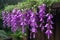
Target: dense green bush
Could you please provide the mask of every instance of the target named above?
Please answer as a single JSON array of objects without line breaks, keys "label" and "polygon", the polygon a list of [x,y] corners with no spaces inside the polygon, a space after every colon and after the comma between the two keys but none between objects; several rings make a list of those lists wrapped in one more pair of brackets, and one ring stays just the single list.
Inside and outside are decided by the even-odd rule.
[{"label": "dense green bush", "polygon": [[28,1],[20,2],[19,2],[15,5],[8,5],[3,9],[9,11],[14,8],[22,9],[26,9],[27,7],[27,9],[32,8],[34,8],[43,3],[45,3],[49,6],[51,6],[51,4],[55,2],[59,2],[60,0],[26,0]]}]

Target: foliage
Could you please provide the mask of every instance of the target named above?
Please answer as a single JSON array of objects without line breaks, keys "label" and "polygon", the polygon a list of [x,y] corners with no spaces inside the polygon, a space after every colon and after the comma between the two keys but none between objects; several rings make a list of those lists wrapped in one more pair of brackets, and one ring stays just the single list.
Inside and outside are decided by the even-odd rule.
[{"label": "foliage", "polygon": [[0,9],[2,9],[7,5],[14,5],[18,3],[18,2],[22,2],[26,0],[0,0]]},{"label": "foliage", "polygon": [[7,34],[4,30],[0,30],[0,37],[3,38],[8,38]]},{"label": "foliage", "polygon": [[9,11],[13,10],[15,6],[13,5],[8,5],[10,6],[5,7],[4,11],[5,9],[5,11]]},{"label": "foliage", "polygon": [[[42,3],[46,3],[48,5],[46,6],[51,6],[52,3],[56,2],[60,2],[59,0],[29,0],[22,2],[18,2],[18,4],[14,5],[13,4],[14,8],[22,9],[26,9],[27,8],[28,9],[33,7],[34,8],[42,4]],[[12,5],[8,5],[7,7],[5,7],[4,11],[5,9],[10,11],[11,9],[10,8],[12,8],[13,10]],[[9,6],[10,6],[11,7],[9,7]]]},{"label": "foliage", "polygon": [[17,38],[17,37],[22,38],[23,36],[27,36],[27,34],[26,33],[22,34],[22,31],[17,31],[13,34],[11,34],[12,37]]}]

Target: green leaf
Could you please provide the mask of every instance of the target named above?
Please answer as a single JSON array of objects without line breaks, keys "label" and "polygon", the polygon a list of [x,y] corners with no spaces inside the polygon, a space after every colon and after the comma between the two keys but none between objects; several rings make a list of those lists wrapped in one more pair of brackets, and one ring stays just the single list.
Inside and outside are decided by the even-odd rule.
[{"label": "green leaf", "polygon": [[8,38],[8,36],[7,36],[5,31],[1,30],[0,31],[0,37],[4,38]]},{"label": "green leaf", "polygon": [[22,38],[24,36],[21,35],[18,37]]},{"label": "green leaf", "polygon": [[10,11],[14,9],[15,7],[15,5],[10,5],[6,6],[4,10],[6,11]]}]

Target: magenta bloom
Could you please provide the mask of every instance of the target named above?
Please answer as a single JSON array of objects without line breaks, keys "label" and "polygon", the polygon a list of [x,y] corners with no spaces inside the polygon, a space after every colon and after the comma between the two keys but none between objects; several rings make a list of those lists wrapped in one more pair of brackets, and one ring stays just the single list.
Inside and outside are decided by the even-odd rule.
[{"label": "magenta bloom", "polygon": [[5,28],[7,23],[6,21],[6,17],[7,15],[5,11],[2,11],[2,15],[3,25]]},{"label": "magenta bloom", "polygon": [[47,21],[47,22],[45,26],[47,29],[45,33],[47,34],[48,38],[49,39],[52,34],[51,28],[52,29],[53,29],[52,24],[53,24],[52,19],[53,18],[52,14],[48,13],[47,15],[46,13]]},{"label": "magenta bloom", "polygon": [[47,30],[45,33],[48,37],[49,40],[52,33],[52,31],[51,30]]},{"label": "magenta bloom", "polygon": [[[10,27],[12,32],[14,32],[15,34],[16,31],[21,29],[23,34],[25,33],[26,29],[26,28],[30,28],[31,33],[30,34],[30,39],[32,34],[34,39],[35,37],[35,35],[37,31],[37,27],[38,29],[40,26],[41,31],[45,32],[43,31],[46,30],[45,34],[48,36],[48,40],[52,34],[52,30],[50,30],[54,28],[53,27],[52,25],[54,24],[52,20],[53,16],[52,14],[48,13],[46,15],[46,4],[43,4],[39,6],[39,10],[38,11],[40,12],[33,12],[33,11],[29,9],[30,10],[23,10],[23,11],[19,9],[16,9],[16,8],[9,12],[3,11],[2,10],[2,14],[3,26],[6,27]],[[46,28],[46,29],[45,30],[45,28]]]},{"label": "magenta bloom", "polygon": [[40,22],[41,31],[45,30],[44,29],[44,24],[43,26],[44,22],[45,15],[46,13],[45,14],[46,9],[46,5],[44,4],[42,4],[39,8],[39,16],[40,20],[41,24]]},{"label": "magenta bloom", "polygon": [[47,29],[53,29],[52,25],[47,23],[45,26]]}]

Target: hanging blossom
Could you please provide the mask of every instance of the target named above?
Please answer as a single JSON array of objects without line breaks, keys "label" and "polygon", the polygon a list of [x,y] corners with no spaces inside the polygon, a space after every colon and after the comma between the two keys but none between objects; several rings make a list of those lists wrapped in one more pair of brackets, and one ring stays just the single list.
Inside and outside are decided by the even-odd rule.
[{"label": "hanging blossom", "polygon": [[[53,15],[49,13],[47,14],[45,13],[46,9],[46,5],[44,4],[42,4],[39,8],[39,13],[37,14],[37,12],[35,13],[31,10],[25,10],[25,12],[22,11],[18,9],[13,9],[12,12],[10,12],[2,11],[2,15],[3,23],[4,28],[6,26],[10,27],[12,32],[16,32],[19,28],[22,28],[22,33],[25,33],[25,27],[30,25],[31,29],[29,30],[31,30],[30,37],[30,39],[33,32],[33,38],[35,38],[35,35],[37,31],[38,25],[37,24],[38,20],[37,22],[38,19],[40,23],[41,31],[45,30],[44,29],[45,26],[46,28],[47,29],[45,33],[47,34],[48,38],[49,39],[52,33],[52,30],[50,29],[53,29],[52,24],[54,24],[52,21],[53,16],[51,16]],[[46,25],[44,24],[45,20],[45,17],[47,17],[47,21]],[[36,16],[36,15],[40,16],[39,17],[39,18]]]},{"label": "hanging blossom", "polygon": [[[26,15],[24,13],[23,14],[21,10],[16,10],[18,11],[13,10],[16,11],[14,13],[16,25],[17,30],[19,27],[22,28],[22,33],[26,32],[25,31],[25,27],[27,24]],[[15,16],[15,14],[16,14],[16,15]]]},{"label": "hanging blossom", "polygon": [[2,13],[3,21],[4,26],[8,25],[6,26],[11,27],[12,32],[16,32],[17,29],[21,28],[22,25],[22,33],[24,33],[24,26],[28,24],[26,24],[26,20],[25,17],[27,17],[23,15],[26,15],[22,13],[21,10],[17,9],[13,9],[12,12],[7,12],[3,11]]},{"label": "hanging blossom", "polygon": [[47,15],[46,13],[47,21],[47,22],[45,26],[47,29],[45,33],[46,35],[47,33],[48,39],[49,39],[52,33],[52,30],[50,29],[53,29],[52,24],[53,24],[52,19],[53,18],[52,14],[48,13]]},{"label": "hanging blossom", "polygon": [[9,27],[11,27],[11,13],[9,12],[7,12],[7,16],[6,20],[7,24],[5,24]]},{"label": "hanging blossom", "polygon": [[7,23],[7,18],[6,20],[7,16],[7,13],[4,11],[2,11],[2,13],[3,25],[5,27]]},{"label": "hanging blossom", "polygon": [[15,31],[20,27],[20,23],[19,25],[20,22],[17,21],[20,21],[20,14],[22,14],[17,12],[21,10],[15,9],[13,9],[12,12],[11,19],[12,17],[11,22],[11,29],[13,32],[17,32]]},{"label": "hanging blossom", "polygon": [[26,18],[26,14],[23,14],[21,18],[21,20],[22,32],[23,34],[25,31],[25,27],[28,23],[27,22],[28,20]]},{"label": "hanging blossom", "polygon": [[32,33],[33,33],[33,38],[35,38],[35,34],[37,30],[36,28],[38,27],[36,22],[36,18],[35,20],[36,16],[30,9],[30,18],[29,23],[31,27],[30,31],[31,29],[30,38]]},{"label": "hanging blossom", "polygon": [[39,6],[39,13],[40,23],[41,21],[40,25],[42,32],[44,29],[44,24],[43,26],[44,22],[45,15],[46,13],[45,14],[46,9],[46,5],[45,4],[41,4],[43,5]]},{"label": "hanging blossom", "polygon": [[11,25],[11,14],[12,13],[8,12],[3,11],[2,13],[3,21],[3,26],[5,27],[6,26],[10,27]]}]

